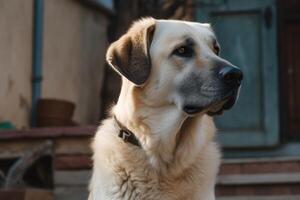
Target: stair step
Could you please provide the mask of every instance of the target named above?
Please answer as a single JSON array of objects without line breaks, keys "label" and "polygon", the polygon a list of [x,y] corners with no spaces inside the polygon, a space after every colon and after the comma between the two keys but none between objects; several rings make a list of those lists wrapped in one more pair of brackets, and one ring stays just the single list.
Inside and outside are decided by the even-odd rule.
[{"label": "stair step", "polygon": [[223,160],[223,164],[239,164],[256,163],[264,163],[285,162],[296,161],[300,161],[300,156],[297,156],[293,157],[270,157],[252,158],[233,158],[225,159]]},{"label": "stair step", "polygon": [[291,158],[269,158],[235,159],[225,159],[222,164],[220,171],[220,175],[245,174],[254,174],[277,173],[289,173],[294,172],[292,173],[300,172],[300,158],[298,157],[293,157]]},{"label": "stair step", "polygon": [[217,184],[222,185],[247,185],[268,184],[275,184],[296,183],[300,183],[300,172],[296,172],[298,173],[283,173],[277,174],[279,173],[261,174],[250,174],[226,175],[222,175],[218,177]]},{"label": "stair step", "polygon": [[300,196],[296,195],[298,196],[236,196],[220,197],[216,198],[216,200],[299,200],[300,198]]}]

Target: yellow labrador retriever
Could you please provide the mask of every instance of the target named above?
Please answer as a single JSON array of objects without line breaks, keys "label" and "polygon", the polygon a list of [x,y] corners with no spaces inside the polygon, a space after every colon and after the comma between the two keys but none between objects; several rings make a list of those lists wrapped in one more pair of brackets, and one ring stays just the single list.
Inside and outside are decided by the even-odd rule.
[{"label": "yellow labrador retriever", "polygon": [[158,20],[151,18],[146,18],[134,23],[127,33],[109,47],[107,54],[107,61],[122,77],[122,87],[118,101],[111,111],[112,117],[103,121],[96,134],[93,144],[94,156],[94,163],[92,179],[90,185],[90,200],[113,200],[117,199],[136,200],[215,200],[214,185],[220,162],[220,154],[217,145],[214,140],[215,128],[211,115],[221,114],[223,110],[230,109],[235,102],[242,81],[242,72],[227,61],[219,57],[220,48],[213,32],[209,24],[171,20]]}]

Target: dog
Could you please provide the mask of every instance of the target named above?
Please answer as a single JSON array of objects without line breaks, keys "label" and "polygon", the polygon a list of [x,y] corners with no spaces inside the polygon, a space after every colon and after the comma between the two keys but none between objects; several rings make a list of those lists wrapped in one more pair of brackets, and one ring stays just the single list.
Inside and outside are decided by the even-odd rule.
[{"label": "dog", "polygon": [[115,199],[138,200],[215,200],[214,186],[220,163],[221,154],[214,138],[216,130],[212,117],[232,107],[237,99],[243,75],[241,71],[229,62],[219,57],[220,47],[211,26],[207,24],[175,20],[159,20],[152,18],[144,18],[134,23],[125,35],[112,44],[108,49],[106,58],[109,65],[122,76],[122,85],[119,98],[115,106],[111,110],[111,117],[103,121],[96,133],[92,146],[94,152],[93,159],[94,163],[92,176],[89,189],[89,200],[111,200]]}]

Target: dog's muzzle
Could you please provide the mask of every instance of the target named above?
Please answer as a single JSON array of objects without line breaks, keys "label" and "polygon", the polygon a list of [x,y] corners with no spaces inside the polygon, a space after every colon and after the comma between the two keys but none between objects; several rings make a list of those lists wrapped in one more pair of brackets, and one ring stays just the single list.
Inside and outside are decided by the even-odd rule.
[{"label": "dog's muzzle", "polygon": [[235,67],[229,66],[228,66],[221,69],[218,74],[219,79],[224,83],[225,83],[225,88],[229,88],[230,92],[224,97],[224,102],[220,109],[214,112],[212,111],[211,111],[206,112],[210,115],[219,115],[223,113],[223,110],[228,110],[232,108],[236,101],[238,96],[238,94],[243,77],[243,74],[241,70]]},{"label": "dog's muzzle", "polygon": [[222,67],[218,70],[216,75],[219,81],[222,86],[222,91],[218,96],[213,98],[211,102],[207,105],[202,106],[196,105],[186,105],[182,108],[187,114],[192,115],[204,111],[202,110],[207,110],[207,114],[212,116],[213,115],[223,114],[223,110],[229,110],[235,103],[237,99],[239,91],[243,77],[243,74],[241,70],[233,66],[225,66],[223,67]]}]

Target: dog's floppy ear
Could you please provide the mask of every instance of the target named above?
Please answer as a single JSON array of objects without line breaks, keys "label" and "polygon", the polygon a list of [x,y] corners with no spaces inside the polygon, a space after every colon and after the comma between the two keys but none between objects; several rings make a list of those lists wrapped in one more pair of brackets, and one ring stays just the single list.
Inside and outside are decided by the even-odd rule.
[{"label": "dog's floppy ear", "polygon": [[155,28],[155,22],[153,18],[151,21],[153,23],[142,23],[142,21],[138,22],[132,26],[132,28],[123,36],[115,42],[111,44],[107,52],[106,58],[108,63],[119,73],[125,77],[136,85],[141,85],[145,83],[149,76],[151,71],[151,60],[149,52],[150,44],[151,44]]}]

